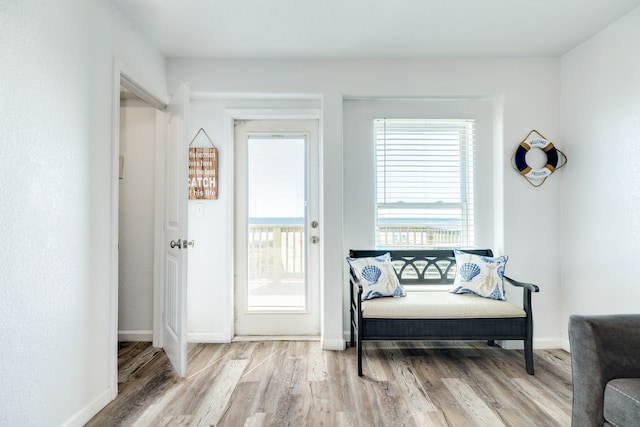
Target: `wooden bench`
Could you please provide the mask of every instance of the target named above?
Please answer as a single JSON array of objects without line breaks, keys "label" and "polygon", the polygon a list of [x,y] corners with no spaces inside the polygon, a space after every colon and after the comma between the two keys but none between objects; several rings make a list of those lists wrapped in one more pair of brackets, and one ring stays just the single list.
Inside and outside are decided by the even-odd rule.
[{"label": "wooden bench", "polygon": [[[489,345],[494,345],[495,340],[523,340],[526,371],[534,375],[532,343],[533,324],[531,302],[531,293],[540,291],[537,285],[519,282],[505,276],[504,282],[524,290],[522,307],[507,301],[501,301],[468,294],[454,294],[447,291],[455,279],[455,256],[453,250],[439,250],[350,250],[350,258],[373,257],[390,252],[391,260],[399,280],[407,293],[407,297],[383,297],[362,301],[363,287],[351,270],[350,281],[350,346],[357,345],[357,357],[358,375],[362,377],[362,341],[477,340],[486,340]],[[492,251],[488,249],[464,251],[480,255],[493,257]],[[506,285],[505,293],[510,291]]]}]

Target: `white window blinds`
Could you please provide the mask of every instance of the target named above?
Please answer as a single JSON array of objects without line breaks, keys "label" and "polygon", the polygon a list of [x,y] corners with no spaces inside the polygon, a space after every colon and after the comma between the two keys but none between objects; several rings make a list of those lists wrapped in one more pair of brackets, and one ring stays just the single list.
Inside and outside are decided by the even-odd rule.
[{"label": "white window blinds", "polygon": [[376,207],[376,246],[381,247],[469,247],[474,245],[474,211],[473,207],[474,141],[475,120],[468,119],[375,119],[374,124],[374,135],[376,146],[376,168],[377,184]]}]

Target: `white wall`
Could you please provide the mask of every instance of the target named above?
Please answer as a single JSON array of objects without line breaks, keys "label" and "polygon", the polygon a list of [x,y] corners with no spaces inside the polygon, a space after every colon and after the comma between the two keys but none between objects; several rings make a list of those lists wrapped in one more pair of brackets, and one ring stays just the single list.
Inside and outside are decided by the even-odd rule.
[{"label": "white wall", "polygon": [[155,200],[156,110],[146,106],[137,105],[120,108],[120,155],[124,157],[124,175],[119,181],[119,254],[118,319],[118,336],[120,341],[152,341],[153,333],[153,304]]},{"label": "white wall", "polygon": [[165,88],[165,60],[131,29],[107,1],[64,0],[56,2],[35,0],[29,2],[3,1],[0,17],[0,144],[2,151],[0,158],[0,225],[3,241],[12,243],[0,245],[0,321],[3,346],[0,352],[0,425],[81,425],[113,396],[112,382],[108,375],[116,343],[110,339],[109,306],[116,303],[110,300],[112,242],[110,228],[111,200],[112,74],[114,55],[118,56],[155,88]]},{"label": "white wall", "polygon": [[[324,295],[322,323],[325,348],[341,348],[347,324],[343,321],[347,306],[344,300],[344,277],[346,247],[344,243],[345,209],[342,195],[359,184],[344,180],[343,165],[350,162],[343,156],[351,142],[343,139],[343,99],[356,97],[417,98],[490,98],[493,104],[494,160],[494,215],[503,226],[494,230],[496,251],[510,255],[508,274],[515,278],[539,284],[543,292],[534,296],[535,323],[534,344],[538,347],[556,347],[560,344],[559,316],[560,276],[559,251],[559,210],[562,169],[539,188],[533,188],[509,166],[510,158],[517,145],[531,129],[537,129],[562,148],[559,115],[560,74],[558,58],[533,59],[477,59],[381,61],[251,61],[174,59],[168,61],[168,87],[175,88],[182,79],[190,81],[193,93],[200,99],[191,109],[210,109],[209,117],[191,118],[194,130],[206,122],[207,132],[221,135],[223,131],[220,119],[223,107],[205,97],[256,98],[278,98],[314,94],[322,99],[321,135],[323,210],[323,248],[324,262],[321,281]],[[226,273],[229,269],[230,242],[221,239],[222,233],[212,236],[194,236],[191,227],[190,238],[214,240],[198,256],[209,264],[197,266],[195,256],[190,256],[190,293],[204,294],[204,289],[230,289],[232,278]],[[204,221],[219,230],[233,226],[227,203],[222,197],[216,203]],[[199,300],[198,304],[214,313],[221,313],[231,307],[228,291]],[[190,318],[190,325],[200,324],[213,336],[224,336],[225,323],[214,322],[211,314],[206,322]],[[221,154],[220,161],[222,191],[233,191],[224,173],[225,162]]]},{"label": "white wall", "polygon": [[640,259],[640,192],[638,188],[638,177],[640,173],[640,52],[636,44],[640,38],[640,9],[639,7],[577,48],[562,57],[562,121],[567,150],[570,159],[565,172],[562,193],[562,306],[560,322],[566,349],[568,315],[578,314],[639,313],[640,283],[633,269]]}]

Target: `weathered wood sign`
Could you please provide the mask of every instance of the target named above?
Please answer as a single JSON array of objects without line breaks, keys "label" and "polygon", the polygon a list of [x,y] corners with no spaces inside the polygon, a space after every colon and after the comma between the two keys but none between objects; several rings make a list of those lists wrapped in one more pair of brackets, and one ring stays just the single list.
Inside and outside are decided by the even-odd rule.
[{"label": "weathered wood sign", "polygon": [[217,182],[217,150],[215,147],[209,148],[193,148],[189,147],[189,199],[218,199]]}]

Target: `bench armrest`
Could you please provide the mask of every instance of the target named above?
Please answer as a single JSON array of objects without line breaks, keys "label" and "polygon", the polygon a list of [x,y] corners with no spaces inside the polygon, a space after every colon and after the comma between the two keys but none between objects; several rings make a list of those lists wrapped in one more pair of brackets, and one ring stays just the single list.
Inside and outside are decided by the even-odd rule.
[{"label": "bench armrest", "polygon": [[529,283],[521,282],[515,280],[509,277],[505,276],[504,275],[504,279],[508,282],[514,286],[519,287],[521,287],[530,291],[531,292],[539,292],[539,288],[537,285]]},{"label": "bench armrest", "polygon": [[363,287],[361,283],[356,279],[352,276],[350,276],[350,287],[351,299],[352,303],[354,303],[361,300],[362,295],[363,291]]},{"label": "bench armrest", "polygon": [[523,288],[523,300],[522,304],[523,308],[527,314],[528,329],[532,331],[533,326],[532,317],[532,309],[531,296],[532,292],[539,292],[539,287],[535,284],[520,282],[506,276],[503,278],[509,283],[514,286]]},{"label": "bench armrest", "polygon": [[351,268],[349,268],[349,280],[350,298],[352,304],[356,302],[361,300],[361,295],[363,291],[363,287]]}]

